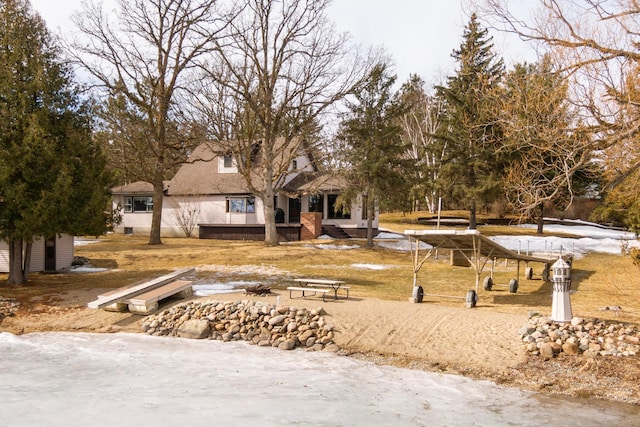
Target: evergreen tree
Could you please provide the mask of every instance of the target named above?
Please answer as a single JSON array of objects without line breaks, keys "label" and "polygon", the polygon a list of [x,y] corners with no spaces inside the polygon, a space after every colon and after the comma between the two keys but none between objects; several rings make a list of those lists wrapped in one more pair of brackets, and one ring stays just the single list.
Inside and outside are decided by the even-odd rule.
[{"label": "evergreen tree", "polygon": [[32,11],[28,2],[23,0],[5,0],[0,3],[0,238],[8,243],[10,256],[9,284],[26,284],[32,243],[35,238],[43,237],[48,238],[60,233],[97,235],[104,232],[106,222],[104,212],[108,202],[110,181],[105,169],[105,160],[99,148],[91,139],[90,105],[80,99],[79,93],[72,83],[71,69],[62,60],[60,52],[39,16]]},{"label": "evergreen tree", "polygon": [[437,86],[437,93],[445,102],[443,122],[438,131],[438,137],[447,144],[447,157],[443,170],[450,183],[452,196],[469,207],[471,229],[476,229],[476,205],[478,201],[488,203],[501,191],[500,179],[501,161],[495,154],[500,144],[501,134],[495,110],[491,104],[492,94],[500,82],[504,72],[503,61],[493,53],[492,37],[488,37],[488,31],[480,26],[477,16],[473,14],[463,33],[463,41],[459,49],[454,51],[452,56],[458,63],[457,73],[447,78],[447,86]]},{"label": "evergreen tree", "polygon": [[[403,144],[400,137],[401,131],[398,118],[404,113],[403,105],[392,95],[392,87],[396,80],[395,76],[390,75],[387,64],[376,65],[364,83],[355,92],[356,101],[350,104],[350,112],[340,125],[339,138],[343,145],[341,153],[344,157],[344,163],[347,167],[347,175],[351,188],[343,193],[342,200],[352,199],[359,194],[364,195],[363,206],[367,214],[367,244],[370,248],[373,244],[372,223],[377,202],[381,208],[395,205],[402,199],[406,200],[406,192],[402,191],[404,184],[402,169]],[[348,202],[342,205],[349,206]]]}]

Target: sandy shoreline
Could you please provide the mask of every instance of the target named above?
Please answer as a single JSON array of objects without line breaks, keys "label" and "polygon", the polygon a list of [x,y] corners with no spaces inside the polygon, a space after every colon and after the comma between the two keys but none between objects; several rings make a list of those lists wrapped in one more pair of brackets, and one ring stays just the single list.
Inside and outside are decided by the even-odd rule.
[{"label": "sandy shoreline", "polygon": [[[521,315],[501,313],[481,308],[470,309],[425,303],[419,304],[354,297],[324,303],[319,299],[310,298],[290,300],[287,291],[268,296],[249,297],[241,293],[215,295],[201,300],[232,301],[246,299],[258,299],[275,304],[278,297],[281,305],[310,308],[322,307],[327,314],[326,318],[336,329],[335,343],[342,349],[342,353],[380,363],[415,369],[461,374],[472,378],[489,380],[506,385],[545,393],[603,399],[640,405],[640,360],[639,356],[623,358],[587,358],[583,356],[564,356],[545,362],[538,358],[525,355],[517,332],[527,321],[526,313]],[[0,330],[16,334],[46,331],[111,332],[141,332],[140,323],[144,316],[90,309],[86,308],[86,303],[94,298],[95,291],[73,291],[57,296],[56,301],[34,301],[20,306],[15,316],[5,318],[0,325]],[[170,304],[180,304],[185,300],[175,300]]]}]

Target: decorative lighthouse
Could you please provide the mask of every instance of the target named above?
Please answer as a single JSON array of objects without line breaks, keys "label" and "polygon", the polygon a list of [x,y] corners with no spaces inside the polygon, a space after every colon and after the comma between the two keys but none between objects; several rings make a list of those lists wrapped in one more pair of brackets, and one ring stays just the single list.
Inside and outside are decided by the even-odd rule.
[{"label": "decorative lighthouse", "polygon": [[552,265],[552,280],[553,288],[552,311],[552,320],[558,322],[569,322],[573,318],[570,298],[571,278],[571,266],[561,257]]}]

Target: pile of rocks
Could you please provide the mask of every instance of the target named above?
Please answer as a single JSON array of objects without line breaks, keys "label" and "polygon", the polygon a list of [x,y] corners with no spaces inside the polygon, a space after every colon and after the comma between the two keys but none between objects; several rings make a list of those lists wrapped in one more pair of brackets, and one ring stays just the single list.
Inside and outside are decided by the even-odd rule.
[{"label": "pile of rocks", "polygon": [[299,347],[314,351],[338,351],[338,347],[333,343],[334,333],[333,328],[325,322],[323,310],[288,307],[277,307],[264,302],[244,300],[245,301],[227,302],[212,301],[206,302],[192,302],[182,305],[176,306],[145,318],[142,323],[142,330],[147,334],[161,336],[175,336],[198,339],[212,339],[226,341],[234,341],[243,340],[259,346],[269,346],[289,350]]},{"label": "pile of rocks", "polygon": [[14,316],[17,309],[18,309],[19,303],[13,298],[5,298],[0,295],[0,322],[6,317],[10,316]]},{"label": "pile of rocks", "polygon": [[562,352],[569,354],[581,354],[592,357],[597,356],[634,356],[640,353],[640,328],[620,323],[614,324],[609,324],[601,320],[586,320],[575,316],[571,322],[558,323],[537,313],[531,313],[527,324],[519,331],[526,350],[533,355],[540,355],[546,359],[550,359]]}]

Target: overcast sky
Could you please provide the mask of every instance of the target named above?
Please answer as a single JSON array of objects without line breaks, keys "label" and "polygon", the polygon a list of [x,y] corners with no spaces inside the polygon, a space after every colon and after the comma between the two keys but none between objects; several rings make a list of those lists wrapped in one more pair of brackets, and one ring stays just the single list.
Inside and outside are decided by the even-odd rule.
[{"label": "overcast sky", "polygon": [[[462,4],[464,0],[333,0],[329,13],[339,30],[349,32],[356,43],[366,46],[383,46],[393,58],[399,83],[405,82],[411,73],[419,74],[429,84],[439,83],[444,77],[454,72],[454,65],[451,56],[452,51],[460,46],[463,29],[469,18]],[[39,12],[51,30],[73,31],[74,27],[69,18],[73,12],[81,8],[81,0],[67,0],[63,2],[48,0],[31,0],[32,7]],[[503,57],[508,65],[526,60],[530,62],[535,60],[534,52],[516,38],[506,39],[503,34],[494,33],[494,42],[496,49]],[[104,4],[115,3],[114,0],[104,0]],[[516,4],[526,3],[520,0],[515,0]]]}]

